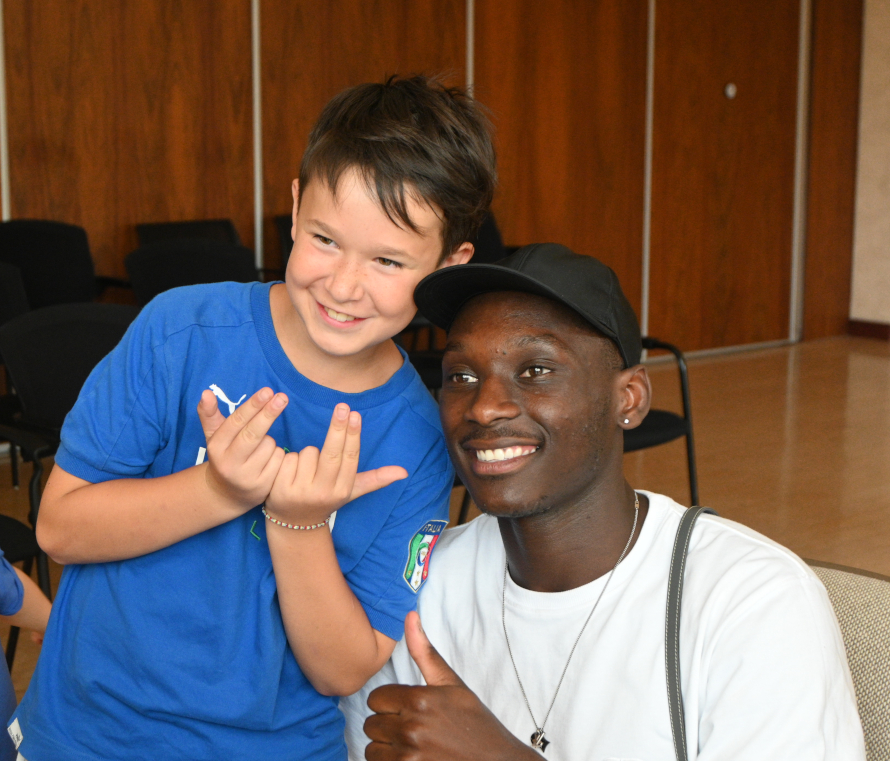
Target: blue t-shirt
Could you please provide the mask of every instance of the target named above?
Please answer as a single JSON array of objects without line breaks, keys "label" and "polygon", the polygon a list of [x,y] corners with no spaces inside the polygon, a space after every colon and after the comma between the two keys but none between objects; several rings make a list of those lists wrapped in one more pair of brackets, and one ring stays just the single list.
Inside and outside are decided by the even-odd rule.
[{"label": "blue t-shirt", "polygon": [[[145,556],[117,562],[67,566],[63,575],[38,666],[17,713],[25,739],[19,751],[30,761],[117,759],[316,759],[346,759],[342,717],[335,698],[319,695],[302,673],[288,645],[279,608],[264,519],[258,507],[232,521]],[[205,440],[196,410],[202,391],[213,389],[225,416],[264,385],[286,393],[291,401],[269,434],[290,451],[323,444],[335,404],[345,401],[363,417],[360,472],[388,464],[405,466],[410,477],[349,503],[337,512],[331,532],[341,569],[374,628],[394,639],[402,637],[404,616],[416,605],[415,539],[444,528],[453,474],[444,443],[435,403],[408,361],[382,386],[359,394],[339,393],[310,381],[295,370],[276,338],[269,306],[270,285],[225,283],[177,289],[160,295],[144,309],[116,349],[93,370],[65,424],[56,463],[67,472],[91,482],[120,478],[157,477],[182,470],[204,460]]]}]

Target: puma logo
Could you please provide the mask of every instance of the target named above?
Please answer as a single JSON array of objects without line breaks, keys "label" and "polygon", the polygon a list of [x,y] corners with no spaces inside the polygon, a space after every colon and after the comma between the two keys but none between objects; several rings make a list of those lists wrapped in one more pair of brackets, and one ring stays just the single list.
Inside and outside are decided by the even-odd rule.
[{"label": "puma logo", "polygon": [[229,410],[229,416],[233,413],[238,405],[243,402],[246,397],[244,393],[237,402],[232,402],[217,384],[211,384],[209,388],[212,392],[219,400],[227,405]]}]

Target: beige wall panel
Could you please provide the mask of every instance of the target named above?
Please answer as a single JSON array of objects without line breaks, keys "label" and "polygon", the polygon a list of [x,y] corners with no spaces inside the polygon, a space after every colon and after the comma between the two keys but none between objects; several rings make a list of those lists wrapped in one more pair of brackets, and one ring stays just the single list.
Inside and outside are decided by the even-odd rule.
[{"label": "beige wall panel", "polygon": [[123,276],[123,256],[136,245],[135,223],[195,218],[232,217],[243,240],[253,243],[250,30],[250,0],[143,0],[127,3],[112,0],[4,0],[12,217],[51,218],[86,227],[99,273]]},{"label": "beige wall panel", "polygon": [[852,302],[850,315],[853,319],[871,322],[890,323],[890,85],[890,0],[866,0],[863,48],[859,140]]},{"label": "beige wall panel", "polygon": [[387,74],[445,74],[450,84],[465,84],[466,17],[464,0],[391,0],[385,3],[360,0],[262,0],[262,68],[265,247],[267,268],[280,267],[280,246],[270,218],[292,212],[291,181],[296,175],[309,132],[325,102],[346,87],[368,81],[382,81]]}]

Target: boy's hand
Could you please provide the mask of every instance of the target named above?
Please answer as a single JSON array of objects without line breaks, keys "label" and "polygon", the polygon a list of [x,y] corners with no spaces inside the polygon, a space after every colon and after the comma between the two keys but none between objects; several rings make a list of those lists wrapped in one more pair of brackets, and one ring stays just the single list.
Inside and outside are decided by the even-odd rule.
[{"label": "boy's hand", "polygon": [[342,403],[335,407],[330,426],[321,452],[315,447],[307,447],[298,453],[292,452],[285,455],[266,502],[269,512],[279,520],[300,525],[308,525],[323,522],[335,511],[351,500],[407,477],[407,471],[399,466],[386,466],[361,473],[357,472],[360,449],[361,415]]},{"label": "boy's hand", "polygon": [[198,414],[207,442],[207,482],[212,489],[242,512],[262,503],[268,495],[284,458],[284,452],[266,432],[288,404],[288,397],[283,393],[274,394],[270,388],[262,388],[226,418],[221,415],[215,395],[210,391],[204,390],[198,408]]}]

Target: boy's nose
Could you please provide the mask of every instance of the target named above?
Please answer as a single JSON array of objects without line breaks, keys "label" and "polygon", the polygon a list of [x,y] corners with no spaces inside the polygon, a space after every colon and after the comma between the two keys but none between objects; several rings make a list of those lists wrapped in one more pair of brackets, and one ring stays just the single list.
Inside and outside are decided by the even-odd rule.
[{"label": "boy's nose", "polygon": [[360,269],[357,263],[348,261],[344,258],[337,265],[328,280],[328,289],[332,296],[340,302],[356,301],[362,295],[362,281]]}]

